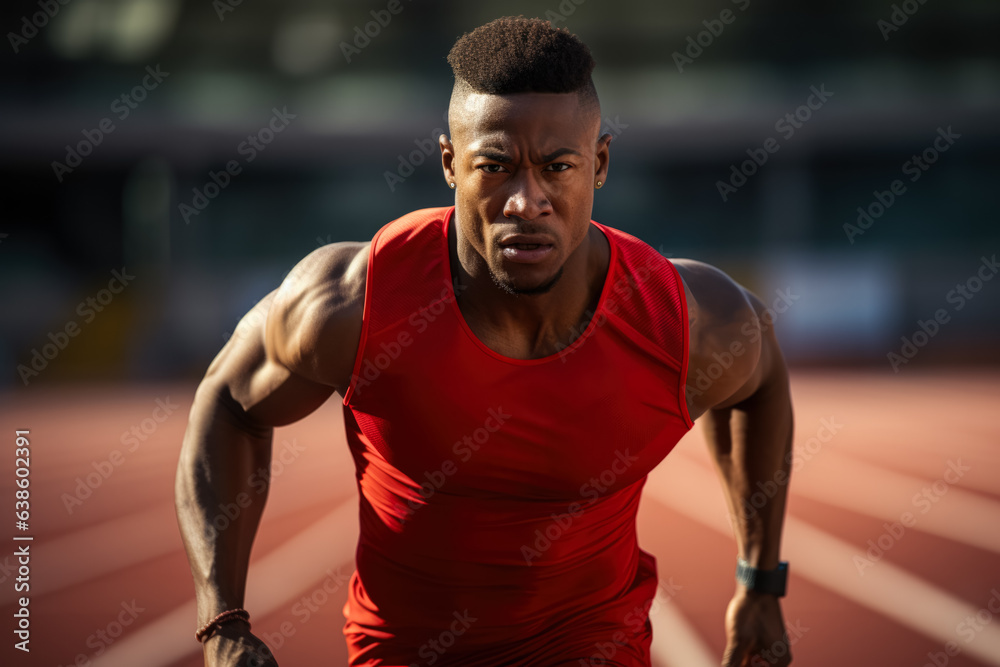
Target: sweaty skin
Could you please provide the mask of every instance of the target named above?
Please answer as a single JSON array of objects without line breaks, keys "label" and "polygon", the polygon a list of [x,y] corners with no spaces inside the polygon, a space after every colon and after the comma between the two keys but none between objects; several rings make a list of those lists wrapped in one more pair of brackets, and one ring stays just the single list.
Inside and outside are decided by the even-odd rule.
[{"label": "sweaty skin", "polygon": [[[481,341],[504,356],[525,359],[542,358],[567,347],[594,312],[609,264],[609,250],[605,236],[590,223],[595,181],[607,181],[610,135],[599,136],[600,112],[582,107],[576,94],[525,93],[503,96],[473,94],[452,101],[451,137],[440,136],[444,179],[456,183],[455,234],[450,248],[452,273],[460,285],[458,304],[467,323]],[[199,626],[224,610],[242,606],[250,551],[267,495],[249,488],[251,472],[270,463],[273,428],[299,420],[322,405],[335,391],[343,395],[348,388],[360,338],[369,243],[334,243],[315,250],[300,262],[278,288],[252,308],[210,366],[197,391],[183,443],[176,479],[176,511],[195,581]],[[691,260],[673,260],[684,282],[690,322],[689,378],[717,363],[720,354],[733,357],[727,370],[707,387],[685,393],[691,418],[702,422],[732,516],[739,554],[761,569],[777,568],[787,483],[751,518],[741,511],[757,483],[771,481],[779,470],[787,474],[793,422],[787,371],[772,327],[760,322],[766,311],[759,299],[713,267]],[[778,599],[750,592],[737,585],[726,615],[727,646],[723,666],[738,667],[787,638]],[[261,641],[240,622],[227,623],[203,645],[206,666],[277,665]],[[513,261],[501,242],[514,234],[529,235],[533,246],[550,246],[539,260]],[[213,508],[232,502],[243,491],[253,500],[225,531],[213,531]],[[786,649],[781,659],[768,654],[775,665],[788,665],[792,657]]]}]

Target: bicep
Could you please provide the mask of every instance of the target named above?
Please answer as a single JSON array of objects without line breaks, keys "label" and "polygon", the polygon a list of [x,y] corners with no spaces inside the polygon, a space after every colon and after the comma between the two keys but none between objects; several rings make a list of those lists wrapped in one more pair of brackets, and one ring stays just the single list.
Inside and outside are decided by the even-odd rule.
[{"label": "bicep", "polygon": [[[730,326],[728,336],[723,336],[720,342],[728,345],[728,353],[736,355],[742,348],[743,363],[734,363],[714,394],[704,397],[702,427],[710,449],[724,466],[734,447],[734,432],[741,433],[744,439],[749,429],[761,429],[770,434],[781,433],[786,417],[790,415],[790,401],[787,370],[773,327],[773,319],[769,317],[766,308],[755,295],[741,287],[747,299],[749,310],[741,315],[737,322],[742,322],[735,336]],[[723,347],[720,343],[715,354]],[[719,363],[716,356],[713,363]]]},{"label": "bicep", "polygon": [[765,387],[787,381],[787,373],[774,330],[773,314],[755,295],[718,269],[704,263],[688,260],[674,260],[683,279],[688,303],[690,339],[686,388],[689,410],[693,419],[710,411],[725,411],[757,394]]},{"label": "bicep", "polygon": [[278,288],[255,305],[241,321],[233,336],[213,363],[208,374],[216,389],[225,389],[248,421],[261,426],[278,426],[297,421],[314,411],[336,391],[344,392],[349,384],[361,332],[369,243],[336,243],[314,250],[296,265]]},{"label": "bicep", "polygon": [[733,378],[733,391],[711,408],[716,409],[730,408],[746,401],[776,383],[787,382],[787,372],[779,345],[775,333],[773,318],[759,298],[750,291],[740,287],[744,293],[750,307],[740,319],[740,328],[735,340],[730,341],[730,346],[743,345],[749,350],[748,359],[754,361],[745,365]]},{"label": "bicep", "polygon": [[335,389],[343,395],[349,386],[361,334],[368,258],[368,243],[336,243],[316,250],[301,261],[292,271],[277,291],[268,313],[264,334],[265,347],[269,359],[288,369],[301,380]]},{"label": "bicep", "polygon": [[210,366],[202,384],[231,398],[241,415],[249,424],[264,427],[280,426],[296,421],[308,415],[325,402],[333,392],[334,388],[308,379],[292,371],[280,361],[281,356],[272,348],[283,340],[281,336],[269,338],[265,335],[270,312],[275,305],[277,289],[259,302],[243,317],[230,338]]}]

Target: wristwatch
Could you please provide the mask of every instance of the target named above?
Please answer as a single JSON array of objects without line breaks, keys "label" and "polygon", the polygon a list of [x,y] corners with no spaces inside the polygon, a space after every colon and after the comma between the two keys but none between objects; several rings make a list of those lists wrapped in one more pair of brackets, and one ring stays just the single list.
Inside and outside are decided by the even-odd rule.
[{"label": "wristwatch", "polygon": [[786,590],[788,570],[788,563],[784,561],[779,562],[778,568],[771,570],[762,570],[754,567],[741,557],[739,557],[736,572],[736,581],[751,591],[782,597],[786,595]]}]

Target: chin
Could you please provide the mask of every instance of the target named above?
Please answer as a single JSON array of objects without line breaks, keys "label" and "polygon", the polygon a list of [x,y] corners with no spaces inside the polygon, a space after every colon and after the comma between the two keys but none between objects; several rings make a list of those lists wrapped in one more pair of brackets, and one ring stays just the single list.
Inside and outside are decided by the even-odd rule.
[{"label": "chin", "polygon": [[491,277],[495,285],[505,292],[515,296],[527,296],[545,294],[552,290],[561,278],[563,273],[563,267],[560,267],[554,274],[540,281],[534,281],[530,283],[514,280],[507,274],[499,275],[495,272],[491,271]]}]

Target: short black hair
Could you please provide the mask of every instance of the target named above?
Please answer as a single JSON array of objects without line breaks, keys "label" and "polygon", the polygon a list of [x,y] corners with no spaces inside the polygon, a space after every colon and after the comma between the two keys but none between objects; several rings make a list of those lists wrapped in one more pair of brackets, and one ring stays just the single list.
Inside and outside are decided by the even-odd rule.
[{"label": "short black hair", "polygon": [[583,104],[599,106],[596,90],[591,76],[595,63],[588,47],[575,35],[564,29],[557,29],[547,20],[519,16],[498,18],[465,34],[456,41],[447,58],[454,72],[456,88],[467,88],[476,93],[502,95],[529,92],[558,93],[579,93]]}]

